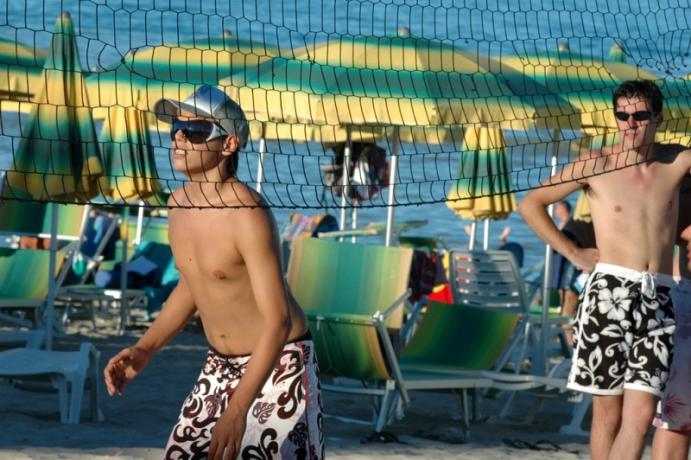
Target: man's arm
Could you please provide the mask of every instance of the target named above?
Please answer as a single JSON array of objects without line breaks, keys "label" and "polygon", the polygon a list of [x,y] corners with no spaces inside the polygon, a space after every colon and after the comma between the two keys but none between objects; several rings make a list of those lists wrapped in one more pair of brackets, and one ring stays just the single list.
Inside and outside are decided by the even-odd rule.
[{"label": "man's arm", "polygon": [[518,209],[525,221],[540,238],[565,257],[577,268],[586,272],[591,272],[597,260],[597,249],[580,249],[565,235],[560,231],[548,214],[547,209],[549,205],[564,199],[572,193],[584,187],[584,180],[579,181],[573,180],[579,178],[574,175],[577,169],[582,171],[584,159],[576,163],[572,162],[565,166],[561,171],[542,183],[542,187],[532,190],[519,204]]},{"label": "man's arm", "polygon": [[253,350],[245,372],[234,392],[228,406],[219,419],[213,433],[208,458],[221,458],[226,447],[227,458],[234,458],[238,451],[245,428],[245,419],[250,406],[275,367],[278,357],[286,342],[291,328],[291,323],[288,300],[280,263],[277,231],[268,212],[260,208],[236,210],[228,224],[235,226],[237,250],[241,254],[250,278],[252,292],[263,322],[260,335]]},{"label": "man's arm", "polygon": [[166,301],[159,315],[146,332],[134,346],[123,349],[108,362],[104,370],[104,374],[107,390],[110,395],[122,394],[126,385],[138,375],[148,363],[149,359],[176,335],[186,324],[195,311],[195,306],[183,276],[180,274],[179,282]]}]

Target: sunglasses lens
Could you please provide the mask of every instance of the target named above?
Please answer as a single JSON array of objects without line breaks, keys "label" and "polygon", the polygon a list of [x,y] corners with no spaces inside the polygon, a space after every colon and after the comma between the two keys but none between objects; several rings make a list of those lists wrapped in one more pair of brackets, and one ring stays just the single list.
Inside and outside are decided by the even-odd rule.
[{"label": "sunglasses lens", "polygon": [[192,143],[201,143],[205,142],[212,132],[214,127],[213,123],[201,120],[186,121],[176,120],[173,124],[171,130],[171,140],[174,140],[177,132],[182,131],[183,135]]},{"label": "sunglasses lens", "polygon": [[615,116],[618,120],[623,121],[628,121],[630,115],[636,121],[645,121],[650,119],[653,113],[649,111],[639,111],[634,113],[622,112],[615,112]]}]

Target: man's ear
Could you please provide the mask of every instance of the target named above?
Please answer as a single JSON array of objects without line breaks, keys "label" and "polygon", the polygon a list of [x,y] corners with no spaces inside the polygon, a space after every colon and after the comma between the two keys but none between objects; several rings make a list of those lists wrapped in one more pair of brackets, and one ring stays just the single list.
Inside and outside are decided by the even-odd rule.
[{"label": "man's ear", "polygon": [[223,155],[231,155],[237,152],[239,145],[239,139],[236,135],[232,134],[226,137],[223,145]]}]

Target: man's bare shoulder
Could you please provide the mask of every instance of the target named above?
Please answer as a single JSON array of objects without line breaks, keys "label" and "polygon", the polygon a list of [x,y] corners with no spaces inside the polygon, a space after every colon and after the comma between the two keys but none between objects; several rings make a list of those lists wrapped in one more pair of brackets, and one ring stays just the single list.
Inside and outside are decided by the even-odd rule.
[{"label": "man's bare shoulder", "polygon": [[242,182],[238,181],[229,181],[220,184],[216,184],[215,190],[217,193],[218,200],[211,200],[215,206],[219,204],[224,207],[229,207],[241,209],[246,208],[266,207],[267,204],[262,195]]}]

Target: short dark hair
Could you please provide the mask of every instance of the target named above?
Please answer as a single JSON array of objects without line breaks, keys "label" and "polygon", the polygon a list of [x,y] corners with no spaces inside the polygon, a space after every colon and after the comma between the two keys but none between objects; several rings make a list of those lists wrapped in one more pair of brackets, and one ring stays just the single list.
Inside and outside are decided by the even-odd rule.
[{"label": "short dark hair", "polygon": [[653,112],[660,113],[663,108],[663,97],[662,93],[656,84],[650,80],[629,80],[621,83],[614,93],[613,96],[613,106],[616,110],[617,101],[622,97],[627,98],[638,97],[646,100]]}]

